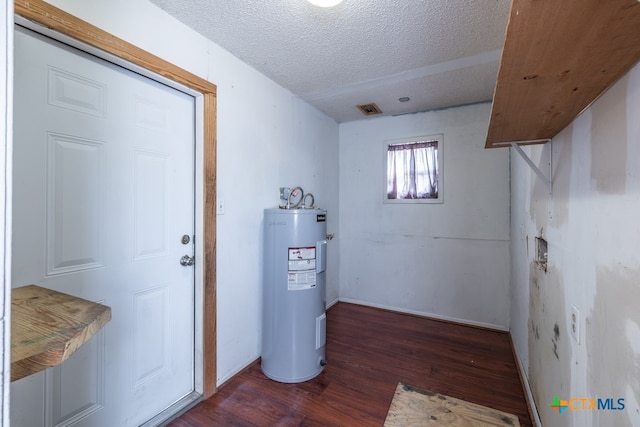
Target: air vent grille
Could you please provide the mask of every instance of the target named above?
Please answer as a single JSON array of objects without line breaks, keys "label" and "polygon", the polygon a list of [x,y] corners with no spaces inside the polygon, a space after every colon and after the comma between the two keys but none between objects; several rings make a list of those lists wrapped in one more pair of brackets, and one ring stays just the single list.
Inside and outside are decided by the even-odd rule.
[{"label": "air vent grille", "polygon": [[357,107],[364,115],[368,116],[372,115],[381,114],[382,112],[378,106],[374,103],[369,103],[367,104],[357,105]]}]

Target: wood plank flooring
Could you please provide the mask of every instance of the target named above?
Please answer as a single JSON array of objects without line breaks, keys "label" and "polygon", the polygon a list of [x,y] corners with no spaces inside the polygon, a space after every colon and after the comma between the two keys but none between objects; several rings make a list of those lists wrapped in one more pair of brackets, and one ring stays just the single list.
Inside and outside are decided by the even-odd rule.
[{"label": "wood plank flooring", "polygon": [[309,381],[297,384],[281,384],[268,379],[262,374],[258,360],[227,383],[212,397],[202,402],[169,424],[174,427],[233,426],[379,426],[383,424],[397,384],[401,382],[517,415],[522,427],[533,427],[512,352],[509,334],[346,303],[337,303],[327,313],[327,365],[323,373]]}]

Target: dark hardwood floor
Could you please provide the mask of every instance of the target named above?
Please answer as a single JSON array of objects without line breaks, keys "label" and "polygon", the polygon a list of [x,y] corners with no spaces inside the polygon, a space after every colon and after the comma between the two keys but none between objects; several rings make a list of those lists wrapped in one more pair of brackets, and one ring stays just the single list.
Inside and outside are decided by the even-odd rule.
[{"label": "dark hardwood floor", "polygon": [[518,415],[521,427],[532,427],[523,390],[514,360],[508,334],[345,303],[337,303],[327,313],[327,341],[326,354],[328,363],[323,373],[309,381],[297,384],[281,384],[268,379],[262,374],[258,360],[224,385],[212,398],[202,402],[168,425],[175,427],[210,426],[379,426],[383,424],[397,384],[400,382]]}]

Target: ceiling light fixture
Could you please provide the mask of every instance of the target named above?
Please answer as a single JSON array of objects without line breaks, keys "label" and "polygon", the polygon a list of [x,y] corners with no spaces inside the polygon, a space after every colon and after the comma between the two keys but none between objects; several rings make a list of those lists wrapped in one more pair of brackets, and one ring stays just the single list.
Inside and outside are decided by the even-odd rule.
[{"label": "ceiling light fixture", "polygon": [[335,6],[342,2],[344,0],[307,0],[313,5],[326,8]]}]

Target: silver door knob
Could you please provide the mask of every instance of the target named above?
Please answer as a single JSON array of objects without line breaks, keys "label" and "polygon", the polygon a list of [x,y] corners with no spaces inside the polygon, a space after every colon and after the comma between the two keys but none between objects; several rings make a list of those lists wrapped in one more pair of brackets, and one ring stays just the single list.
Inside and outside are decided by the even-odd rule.
[{"label": "silver door knob", "polygon": [[184,255],[180,260],[180,264],[183,266],[190,266],[194,265],[195,259],[195,257],[191,257],[188,255]]}]

